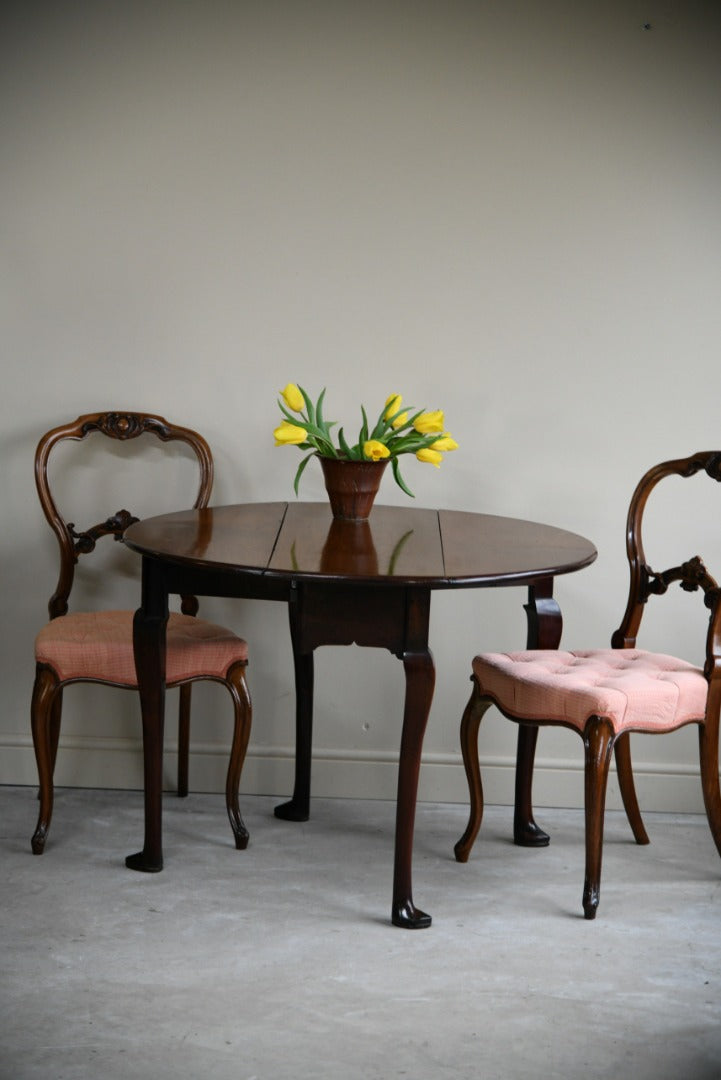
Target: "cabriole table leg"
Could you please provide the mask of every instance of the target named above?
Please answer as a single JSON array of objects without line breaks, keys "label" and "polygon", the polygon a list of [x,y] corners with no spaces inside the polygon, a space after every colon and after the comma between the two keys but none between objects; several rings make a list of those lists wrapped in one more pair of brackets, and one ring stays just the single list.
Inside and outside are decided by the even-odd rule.
[{"label": "cabriole table leg", "polygon": [[[513,830],[515,845],[530,847],[542,847],[550,844],[550,837],[534,820],[532,805],[532,782],[538,730],[537,725],[519,724],[516,765],[514,823]],[[529,586],[528,603],[524,605],[528,620],[527,649],[558,649],[562,633],[562,617],[560,608],[553,596],[553,578],[547,578]]]},{"label": "cabriole table leg", "polygon": [[411,929],[428,928],[431,924],[431,916],[416,908],[412,898],[412,854],[416,801],[423,740],[432,700],[435,681],[435,668],[430,650],[403,656],[406,679],[406,693],[399,763],[393,893],[391,918],[394,926]]},{"label": "cabriole table leg", "polygon": [[166,628],[168,615],[167,596],[161,589],[152,587],[151,573],[144,559],[143,572],[143,604],[134,616],[134,651],[142,715],[145,805],[145,833],[143,850],[126,858],[126,866],[133,870],[152,873],[160,872],[163,867],[162,842],[162,780],[165,685]]}]

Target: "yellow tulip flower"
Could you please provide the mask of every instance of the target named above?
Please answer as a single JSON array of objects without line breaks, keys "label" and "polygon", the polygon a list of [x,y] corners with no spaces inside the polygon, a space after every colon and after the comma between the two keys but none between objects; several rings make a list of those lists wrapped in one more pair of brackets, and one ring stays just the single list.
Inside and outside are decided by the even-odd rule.
[{"label": "yellow tulip flower", "polygon": [[418,433],[427,435],[437,433],[442,434],[444,427],[444,413],[440,410],[422,413],[413,424],[414,428]]},{"label": "yellow tulip flower", "polygon": [[442,454],[431,448],[424,448],[417,451],[415,456],[419,461],[431,464],[439,468],[442,460]]},{"label": "yellow tulip flower", "polygon": [[394,430],[396,430],[402,427],[407,424],[408,418],[408,412],[403,412],[396,417],[392,422],[391,425]]},{"label": "yellow tulip flower", "polygon": [[391,394],[386,401],[386,407],[383,415],[385,420],[387,419],[395,414],[400,409],[402,401],[401,395],[397,394]]},{"label": "yellow tulip flower", "polygon": [[298,445],[304,443],[307,438],[307,432],[304,428],[286,421],[282,423],[274,430],[275,446],[292,445]]},{"label": "yellow tulip flower", "polygon": [[457,442],[446,432],[441,437],[432,443],[432,447],[434,450],[446,452],[452,451],[458,448]]},{"label": "yellow tulip flower", "polygon": [[301,412],[305,404],[303,397],[298,388],[295,384],[288,383],[281,394],[286,404],[292,411]]},{"label": "yellow tulip flower", "polygon": [[364,458],[371,460],[376,461],[390,457],[390,451],[387,446],[378,440],[368,440],[363,445]]}]

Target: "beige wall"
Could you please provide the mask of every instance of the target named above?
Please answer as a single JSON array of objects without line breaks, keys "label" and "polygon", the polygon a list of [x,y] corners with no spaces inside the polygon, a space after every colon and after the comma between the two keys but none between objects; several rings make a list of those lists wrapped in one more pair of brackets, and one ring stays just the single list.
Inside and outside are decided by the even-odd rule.
[{"label": "beige wall", "polygon": [[[352,427],[362,400],[373,412],[392,390],[418,406],[441,407],[461,448],[438,471],[411,461],[405,473],[419,503],[513,515],[555,523],[591,537],[601,553],[593,568],[558,582],[567,643],[606,644],[625,603],[624,514],[634,481],[654,461],[718,445],[718,351],[721,338],[721,131],[719,57],[721,9],[716,3],[561,2],[307,3],[230,3],[5,5],[0,43],[2,290],[2,530],[3,620],[0,782],[32,784],[35,776],[28,717],[33,670],[32,641],[54,583],[54,542],[41,517],[32,482],[32,455],[39,434],[56,423],[99,408],[146,408],[204,431],[217,455],[215,502],[289,498],[298,453],[272,446],[276,390],[292,379],[315,393],[327,385],[329,410]],[[393,797],[403,686],[398,661],[381,652],[326,649],[317,653],[315,792]],[[470,658],[477,649],[524,642],[523,591],[440,594],[433,600],[432,643],[439,671],[421,784],[422,797],[464,800],[465,787],[457,749],[457,724],[467,697]],[[285,611],[279,606],[207,600],[202,610],[239,628],[251,641],[255,725],[243,783],[246,791],[286,793],[292,776],[293,688]],[[140,786],[139,719],[134,697],[79,688],[69,693],[58,779],[62,784]],[[700,809],[694,732],[636,745],[640,794],[648,808]],[[192,784],[221,790],[230,718],[220,689],[198,693]],[[581,741],[556,731],[540,739],[536,801],[579,804]],[[482,743],[488,799],[511,801],[514,731],[496,715],[484,722]],[[695,626],[676,607],[649,644],[696,657]],[[82,598],[136,606],[132,558],[114,550],[115,585]],[[93,492],[89,461],[74,491],[80,520]],[[323,497],[319,473],[307,471],[302,498]],[[685,518],[677,513],[662,539],[672,548]],[[179,482],[164,491],[171,506],[184,502]],[[143,513],[155,506],[143,472]],[[406,500],[388,480],[384,500]],[[718,514],[709,531],[719,547]]]}]

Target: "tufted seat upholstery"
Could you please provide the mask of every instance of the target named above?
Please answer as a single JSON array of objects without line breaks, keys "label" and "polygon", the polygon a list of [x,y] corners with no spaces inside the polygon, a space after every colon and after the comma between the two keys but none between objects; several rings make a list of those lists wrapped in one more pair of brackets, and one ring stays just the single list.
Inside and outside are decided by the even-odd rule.
[{"label": "tufted seat upholstery", "polygon": [[494,699],[503,711],[513,713],[516,718],[570,725],[582,733],[590,716],[607,717],[616,733],[630,730],[649,733],[670,730],[693,721],[702,721],[705,712],[708,684],[701,669],[672,656],[633,649],[623,650],[570,651],[530,650],[503,654],[493,653],[476,656],[472,663],[473,673],[482,691]]}]

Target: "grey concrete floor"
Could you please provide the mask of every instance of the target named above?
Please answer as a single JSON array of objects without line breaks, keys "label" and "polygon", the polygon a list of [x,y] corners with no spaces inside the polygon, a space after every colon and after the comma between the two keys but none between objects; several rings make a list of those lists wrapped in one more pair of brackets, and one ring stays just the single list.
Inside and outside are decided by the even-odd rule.
[{"label": "grey concrete floor", "polygon": [[702,816],[646,815],[652,845],[637,848],[622,814],[608,814],[600,909],[595,923],[582,919],[583,827],[581,811],[537,810],[537,818],[553,835],[548,850],[517,849],[510,842],[511,809],[491,806],[468,865],[455,864],[451,848],[466,824],[464,806],[419,804],[414,861],[414,901],[434,917],[430,930],[408,932],[390,926],[394,806],[389,802],[315,800],[309,823],[290,824],[273,818],[274,798],[244,797],[242,810],[252,838],[245,853],[234,850],[221,796],[192,794],[185,800],[164,797],[165,870],[157,876],[126,871],[123,856],[141,846],[143,797],[137,792],[60,790],[45,855],[29,854],[37,806],[33,788],[0,787],[1,901],[0,1076],[5,1080],[112,1080],[116,1078],[254,1080],[377,1078],[513,1080],[717,1080],[721,1075],[721,864]]}]

